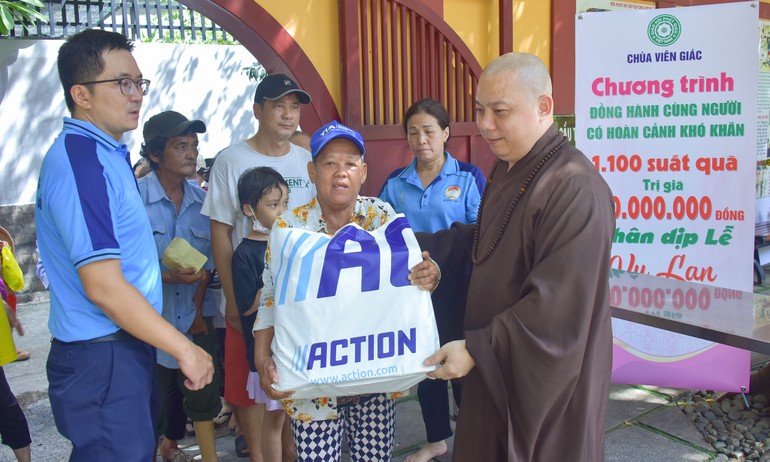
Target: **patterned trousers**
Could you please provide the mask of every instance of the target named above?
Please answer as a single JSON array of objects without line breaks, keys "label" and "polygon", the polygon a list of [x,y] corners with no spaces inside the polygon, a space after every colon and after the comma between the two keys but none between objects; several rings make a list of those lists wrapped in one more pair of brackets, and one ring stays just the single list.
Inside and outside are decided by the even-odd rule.
[{"label": "patterned trousers", "polygon": [[298,461],[311,462],[341,461],[341,447],[343,431],[348,439],[351,461],[390,461],[394,445],[395,419],[395,402],[382,394],[372,397],[364,403],[351,403],[339,409],[339,419],[303,422],[291,418],[292,428],[297,450]]}]

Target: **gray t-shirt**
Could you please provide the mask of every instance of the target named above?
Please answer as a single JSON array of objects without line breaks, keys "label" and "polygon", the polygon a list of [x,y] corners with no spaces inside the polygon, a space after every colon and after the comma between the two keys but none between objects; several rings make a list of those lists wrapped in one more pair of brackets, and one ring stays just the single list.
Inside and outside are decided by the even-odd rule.
[{"label": "gray t-shirt", "polygon": [[289,211],[307,203],[316,195],[315,186],[311,183],[307,171],[307,165],[312,159],[309,151],[290,143],[291,149],[286,155],[276,157],[264,155],[252,149],[245,140],[220,151],[209,175],[209,188],[201,212],[212,219],[233,227],[232,242],[234,250],[251,229],[251,221],[242,213],[238,196],[237,185],[240,175],[249,168],[264,166],[273,168],[284,177],[289,185]]}]

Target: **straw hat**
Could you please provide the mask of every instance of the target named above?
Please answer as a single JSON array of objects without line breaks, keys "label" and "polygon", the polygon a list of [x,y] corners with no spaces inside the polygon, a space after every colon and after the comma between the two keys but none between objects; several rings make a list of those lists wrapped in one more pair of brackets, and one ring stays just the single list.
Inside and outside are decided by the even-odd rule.
[{"label": "straw hat", "polygon": [[1,226],[0,227],[0,241],[4,241],[8,243],[10,246],[12,253],[14,250],[14,243],[12,238],[10,234],[6,229]]}]

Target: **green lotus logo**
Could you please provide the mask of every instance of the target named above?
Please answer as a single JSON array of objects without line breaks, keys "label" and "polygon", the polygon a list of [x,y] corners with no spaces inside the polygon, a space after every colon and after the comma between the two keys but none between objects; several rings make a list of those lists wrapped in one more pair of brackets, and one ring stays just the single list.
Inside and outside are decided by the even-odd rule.
[{"label": "green lotus logo", "polygon": [[677,18],[668,14],[664,14],[655,17],[649,24],[648,29],[648,37],[656,45],[663,47],[669,46],[677,41],[681,34],[681,24]]}]

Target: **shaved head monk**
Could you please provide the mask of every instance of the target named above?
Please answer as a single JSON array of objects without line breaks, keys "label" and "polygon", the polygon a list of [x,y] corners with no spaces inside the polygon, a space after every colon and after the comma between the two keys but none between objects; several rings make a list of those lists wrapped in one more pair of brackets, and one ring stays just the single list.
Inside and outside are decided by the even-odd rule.
[{"label": "shaved head monk", "polygon": [[[418,234],[418,240],[440,266],[444,284],[469,283],[464,320],[465,339],[448,343],[425,362],[442,366],[429,375],[443,379],[465,377],[452,460],[519,461],[565,460],[594,462],[604,460],[604,432],[612,358],[612,339],[609,303],[609,259],[614,226],[612,192],[590,161],[561,135],[554,121],[551,79],[543,62],[531,54],[509,53],[491,62],[479,79],[475,108],[478,129],[496,156],[480,206],[476,225],[459,225],[434,234]],[[459,267],[472,264],[470,282],[453,277]]]}]

